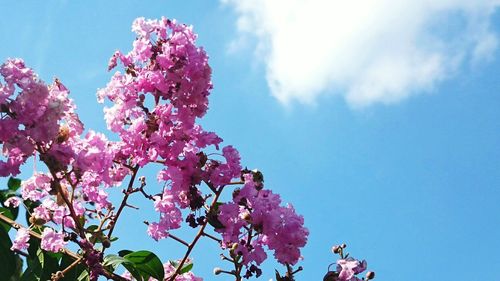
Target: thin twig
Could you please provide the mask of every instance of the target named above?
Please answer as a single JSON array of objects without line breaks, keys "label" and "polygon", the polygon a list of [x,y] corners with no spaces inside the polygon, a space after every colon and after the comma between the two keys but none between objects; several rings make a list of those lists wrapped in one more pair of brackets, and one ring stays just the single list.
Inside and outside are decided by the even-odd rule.
[{"label": "thin twig", "polygon": [[220,245],[222,242],[222,240],[217,238],[216,237],[205,232],[203,232],[202,235],[207,237],[219,243]]},{"label": "thin twig", "polygon": [[67,267],[63,270],[52,274],[52,281],[57,281],[62,278],[64,278],[65,274],[71,270],[73,268],[82,262],[82,258],[79,258],[77,259]]},{"label": "thin twig", "polygon": [[[191,243],[190,243],[186,252],[183,258],[179,264],[178,265],[174,273],[170,278],[169,281],[174,281],[176,276],[180,273],[180,271],[183,267],[184,264],[188,258],[191,252],[200,238],[204,234],[204,230],[208,223],[208,219],[206,217],[198,232]],[[218,199],[223,190],[223,186],[216,190],[215,191],[215,196],[210,207],[209,212],[213,210],[213,209],[216,205]]]},{"label": "thin twig", "polygon": [[184,240],[173,235],[169,233],[168,236],[169,237],[178,242],[186,246],[187,247],[189,247],[189,244],[185,241]]},{"label": "thin twig", "polygon": [[45,163],[49,170],[53,178],[57,191],[67,206],[70,212],[70,214],[73,219],[79,234],[81,238],[85,239],[85,233],[76,213],[72,204],[68,198],[66,196],[63,191],[60,183],[60,179],[57,176],[57,175],[56,171],[54,171],[52,166],[43,160],[41,160]]},{"label": "thin twig", "polygon": [[[123,210],[127,205],[127,201],[129,196],[132,192],[133,190],[133,186],[139,167],[137,164],[136,166],[132,168],[132,174],[127,189],[124,193],[125,194],[119,207],[116,214],[112,220],[112,223],[110,229],[108,233],[108,237],[112,237],[111,236],[115,228],[117,221],[121,214]],[[105,248],[103,248],[102,252],[104,252]]]}]

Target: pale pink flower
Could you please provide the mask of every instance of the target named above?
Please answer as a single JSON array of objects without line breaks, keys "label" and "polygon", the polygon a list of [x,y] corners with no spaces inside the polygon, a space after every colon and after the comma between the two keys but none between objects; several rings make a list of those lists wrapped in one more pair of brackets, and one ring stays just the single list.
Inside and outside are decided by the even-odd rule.
[{"label": "pale pink flower", "polygon": [[21,201],[19,198],[14,196],[15,197],[11,197],[6,200],[5,199],[4,205],[7,207],[11,207],[16,208],[20,205]]},{"label": "pale pink flower", "polygon": [[48,195],[51,188],[50,183],[52,178],[49,175],[41,173],[35,173],[32,177],[22,182],[21,187],[21,194],[24,200],[28,199],[32,201],[37,201],[42,199]]},{"label": "pale pink flower", "polygon": [[45,228],[42,234],[41,247],[44,250],[52,252],[58,252],[63,248],[64,248],[67,243],[64,239],[64,235],[63,233],[59,233],[55,231],[51,228],[47,227],[48,228]]},{"label": "pale pink flower", "polygon": [[12,245],[11,250],[24,250],[28,248],[29,247],[29,243],[28,242],[30,238],[29,230],[25,228],[19,228],[18,230],[15,238]]},{"label": "pale pink flower", "polygon": [[351,281],[355,280],[355,275],[360,273],[366,270],[367,268],[367,264],[366,260],[360,261],[350,257],[346,259],[339,259],[337,262],[337,272],[339,272],[339,281]]}]

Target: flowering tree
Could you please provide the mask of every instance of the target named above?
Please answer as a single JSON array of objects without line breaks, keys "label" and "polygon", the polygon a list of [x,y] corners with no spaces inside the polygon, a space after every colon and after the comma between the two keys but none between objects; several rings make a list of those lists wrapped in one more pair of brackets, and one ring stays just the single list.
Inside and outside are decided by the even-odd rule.
[{"label": "flowering tree", "polygon": [[[108,129],[118,136],[118,141],[110,141],[104,134],[89,130],[85,132],[67,88],[57,79],[50,85],[45,84],[21,59],[8,59],[0,68],[4,83],[0,82],[0,142],[4,156],[0,160],[0,176],[9,178],[8,187],[0,192],[0,200],[3,206],[0,210],[0,259],[6,266],[0,266],[0,275],[10,280],[96,280],[101,276],[114,280],[202,280],[191,272],[190,254],[201,238],[211,239],[220,246],[222,260],[228,263],[225,269],[216,268],[213,273],[231,275],[236,280],[261,276],[261,266],[270,251],[276,260],[287,268],[283,276],[277,271],[276,280],[292,280],[301,267],[294,269],[301,256],[300,249],[305,246],[309,232],[304,226],[304,220],[291,205],[283,205],[280,196],[265,188],[261,171],[242,168],[238,151],[230,145],[222,146],[222,140],[216,133],[206,131],[196,122],[206,114],[211,87],[211,71],[205,51],[195,45],[196,36],[190,27],[165,18],[153,21],[138,17],[131,28],[136,34],[132,50],[126,54],[116,51],[109,61],[109,71],[120,66],[107,85],[97,93],[98,101],[109,105],[104,111]],[[147,224],[147,234],[154,240],[173,239],[186,247],[184,257],[163,263],[153,252],[113,249],[113,243],[119,234],[114,231],[123,212],[129,207],[128,200],[132,195],[147,198],[158,215],[158,220]],[[355,276],[366,269],[366,262],[347,258],[338,246],[334,252],[341,254],[336,271],[329,272],[324,280],[360,280]],[[21,167],[31,158],[45,166],[25,180],[16,179]],[[171,231],[183,227],[197,228],[197,234],[188,241],[174,235]],[[151,165],[159,169],[156,179],[146,179],[140,172]],[[108,198],[108,191],[117,188],[123,189],[122,201],[114,202]],[[26,224],[18,223],[19,209],[22,205],[26,210]],[[227,203],[221,199],[222,192],[233,194]],[[121,265],[127,270],[122,276],[114,272]],[[13,242],[7,233],[13,229],[17,230]],[[148,183],[157,180],[161,189]]]}]

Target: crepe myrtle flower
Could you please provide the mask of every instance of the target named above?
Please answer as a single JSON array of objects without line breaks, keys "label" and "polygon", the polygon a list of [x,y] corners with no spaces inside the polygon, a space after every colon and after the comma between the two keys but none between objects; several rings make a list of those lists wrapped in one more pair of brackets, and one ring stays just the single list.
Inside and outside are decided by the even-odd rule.
[{"label": "crepe myrtle flower", "polygon": [[[357,275],[363,272],[367,269],[367,264],[366,260],[359,260],[352,257],[345,253],[346,244],[339,245],[332,246],[332,252],[339,255],[339,259],[334,263],[330,264],[328,271],[324,277],[323,281],[354,281],[369,280],[374,279],[375,273],[371,271],[367,272],[365,278],[359,278]],[[334,271],[330,270],[330,267],[336,263],[336,270]]]}]

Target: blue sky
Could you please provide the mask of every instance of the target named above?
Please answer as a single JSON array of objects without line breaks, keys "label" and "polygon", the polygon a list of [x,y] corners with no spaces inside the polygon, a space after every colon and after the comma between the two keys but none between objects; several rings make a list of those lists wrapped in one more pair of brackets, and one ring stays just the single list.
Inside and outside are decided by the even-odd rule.
[{"label": "blue sky", "polygon": [[[329,247],[346,241],[353,256],[366,259],[379,280],[494,280],[498,274],[500,235],[500,63],[498,45],[500,14],[498,1],[434,1],[418,5],[412,1],[367,1],[342,7],[337,1],[290,1],[287,6],[281,1],[211,1],[94,1],[78,2],[62,1],[2,3],[0,58],[21,57],[47,81],[57,76],[69,89],[87,129],[106,131],[101,108],[95,101],[96,89],[105,86],[111,75],[106,70],[108,58],[117,49],[129,51],[134,37],[130,30],[131,21],[138,16],[156,18],[163,15],[193,25],[210,57],[215,87],[211,96],[209,113],[201,123],[240,150],[244,165],[264,171],[267,187],[277,191],[302,214],[311,233],[302,264],[305,268],[298,280],[321,280],[328,264],[335,261]],[[146,237],[143,216],[153,218],[152,207],[137,199],[141,211],[127,210],[126,224],[122,223],[115,233],[121,236],[114,249],[153,249],[164,260],[182,257],[181,247],[168,239],[157,243]],[[195,272],[209,280],[223,280],[212,275],[212,268],[220,265],[217,248],[208,241],[195,251]],[[275,264],[267,261],[263,281],[272,278]],[[22,175],[28,177],[31,172],[28,166]],[[188,240],[192,233],[179,232]]]}]

